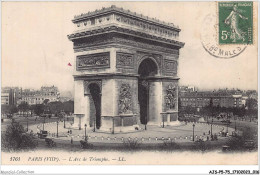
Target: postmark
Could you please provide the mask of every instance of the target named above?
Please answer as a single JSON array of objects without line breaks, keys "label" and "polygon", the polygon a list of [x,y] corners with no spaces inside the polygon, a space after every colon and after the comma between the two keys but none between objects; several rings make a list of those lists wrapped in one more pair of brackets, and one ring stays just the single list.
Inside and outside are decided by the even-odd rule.
[{"label": "postmark", "polygon": [[253,44],[253,2],[218,2],[218,22],[219,20],[218,27],[219,27],[218,34],[218,38],[219,44]]},{"label": "postmark", "polygon": [[218,28],[217,19],[217,15],[212,13],[213,14],[208,14],[204,19],[202,23],[201,32],[201,43],[204,49],[212,56],[217,58],[221,58],[225,59],[229,58],[233,58],[239,55],[246,49],[247,45],[237,45],[239,44],[227,45],[228,44],[222,45],[218,44],[217,34]]}]

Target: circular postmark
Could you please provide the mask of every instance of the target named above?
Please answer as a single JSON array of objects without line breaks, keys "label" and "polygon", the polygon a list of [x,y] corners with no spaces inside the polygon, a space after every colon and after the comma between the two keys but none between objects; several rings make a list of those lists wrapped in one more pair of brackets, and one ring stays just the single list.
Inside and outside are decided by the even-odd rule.
[{"label": "circular postmark", "polygon": [[219,45],[218,42],[218,38],[217,34],[218,30],[218,25],[216,21],[217,17],[216,15],[212,14],[208,14],[204,19],[202,24],[201,31],[201,43],[204,49],[211,55],[217,58],[227,59],[229,58],[233,58],[239,55],[245,50],[247,46],[246,45],[232,44],[226,45],[228,44],[223,45]]}]

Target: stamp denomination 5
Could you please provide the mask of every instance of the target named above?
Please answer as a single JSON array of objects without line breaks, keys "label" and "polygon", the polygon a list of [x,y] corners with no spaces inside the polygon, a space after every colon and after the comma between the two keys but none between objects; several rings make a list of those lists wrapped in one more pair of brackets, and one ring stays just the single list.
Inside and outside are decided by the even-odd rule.
[{"label": "stamp denomination 5", "polygon": [[218,10],[219,30],[218,34],[219,44],[253,44],[253,2],[218,2]]}]

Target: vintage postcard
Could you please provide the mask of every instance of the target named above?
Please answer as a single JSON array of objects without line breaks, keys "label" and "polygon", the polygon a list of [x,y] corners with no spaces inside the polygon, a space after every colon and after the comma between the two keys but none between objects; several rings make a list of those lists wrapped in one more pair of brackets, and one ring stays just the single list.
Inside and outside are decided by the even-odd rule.
[{"label": "vintage postcard", "polygon": [[[187,2],[183,1],[157,2],[34,2],[8,2],[2,2],[1,97],[1,165],[8,165],[258,165],[258,1],[231,1]],[[208,174],[259,174],[259,169],[244,169],[230,170],[223,167],[221,171],[212,169]]]}]

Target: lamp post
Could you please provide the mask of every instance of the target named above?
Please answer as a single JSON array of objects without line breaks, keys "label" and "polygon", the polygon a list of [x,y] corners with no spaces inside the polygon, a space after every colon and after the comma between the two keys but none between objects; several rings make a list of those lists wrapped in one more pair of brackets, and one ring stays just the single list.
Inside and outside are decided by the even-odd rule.
[{"label": "lamp post", "polygon": [[83,125],[85,126],[85,142],[87,139],[86,134],[86,130],[87,124]]},{"label": "lamp post", "polygon": [[64,120],[64,128],[66,128],[65,121],[65,117]]},{"label": "lamp post", "polygon": [[65,121],[66,123],[65,119],[66,119],[65,115],[63,116],[64,122],[64,128],[66,128],[66,126]]},{"label": "lamp post", "polygon": [[45,119],[45,115],[44,114],[44,118],[43,127],[43,131],[44,129]]},{"label": "lamp post", "polygon": [[213,137],[212,128],[213,123],[213,119],[212,117],[211,128],[211,139]]},{"label": "lamp post", "polygon": [[229,123],[227,121],[227,134],[228,132],[228,127]]},{"label": "lamp post", "polygon": [[27,118],[26,116],[27,122],[27,133],[28,131],[28,110],[27,113]]},{"label": "lamp post", "polygon": [[58,136],[58,127],[59,121],[57,121],[57,138]]},{"label": "lamp post", "polygon": [[193,143],[195,139],[194,138],[194,132],[195,124],[193,123],[192,127],[193,125]]},{"label": "lamp post", "polygon": [[235,120],[235,132],[237,130],[236,123],[236,117]]}]

